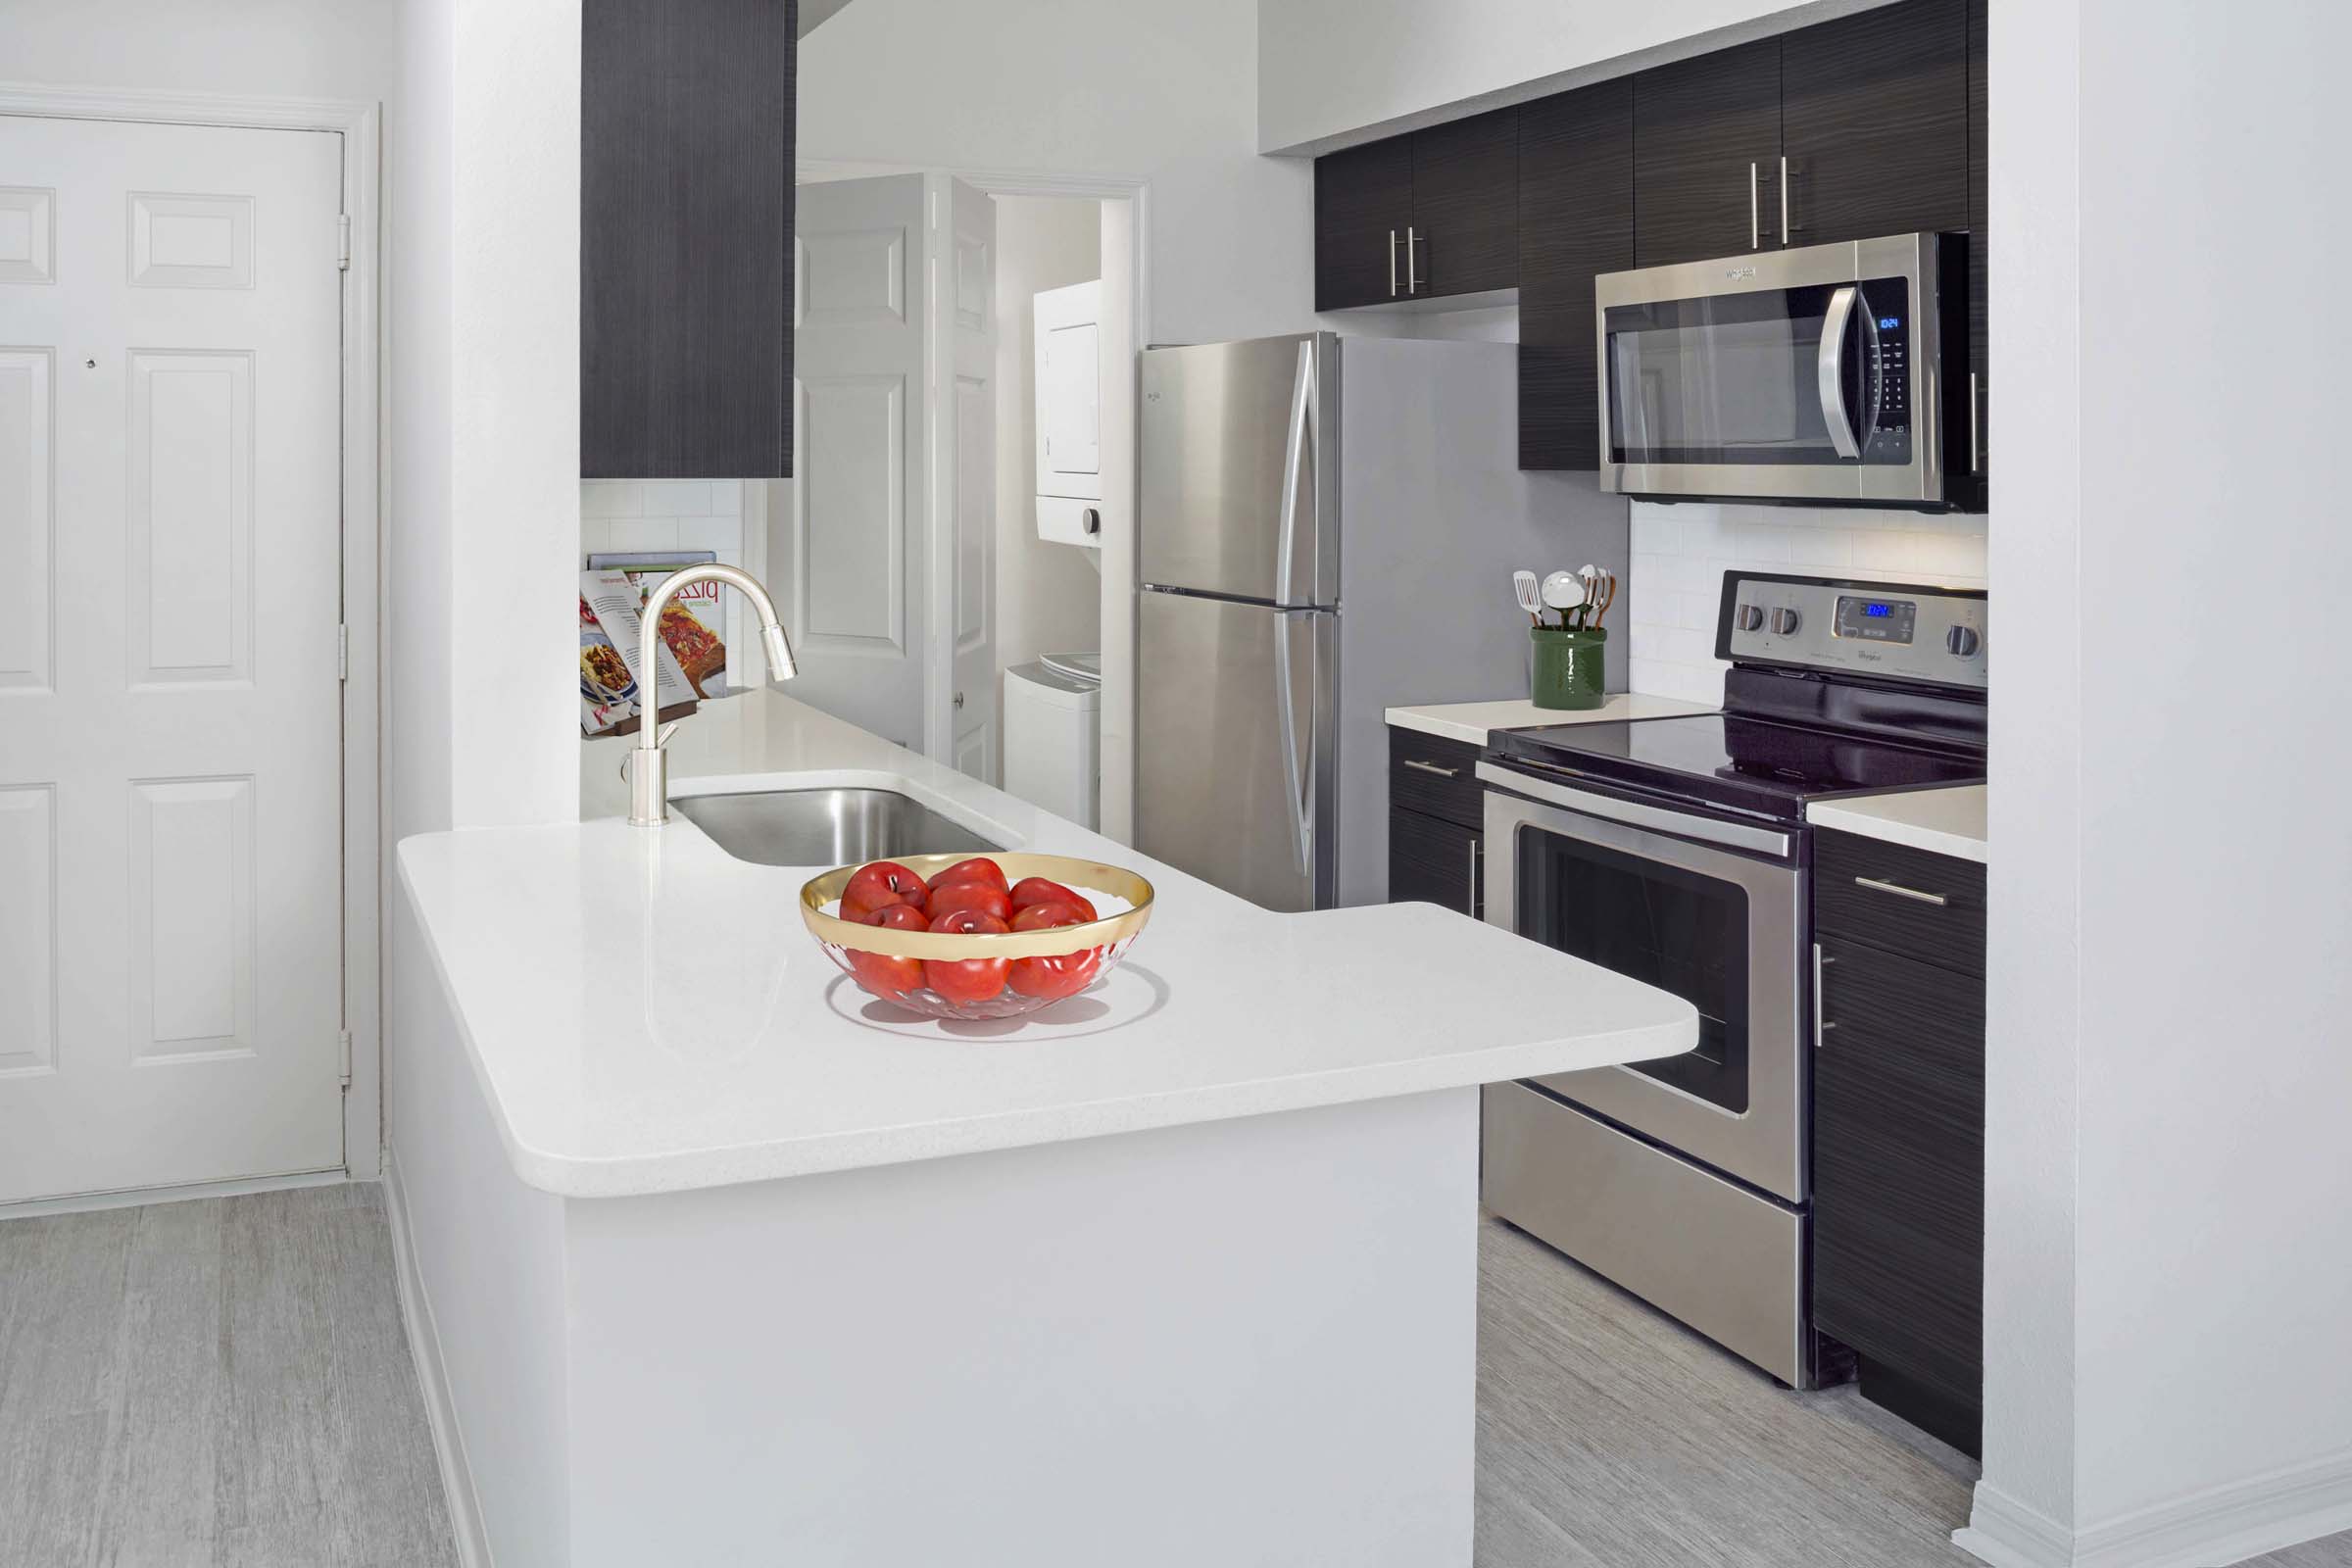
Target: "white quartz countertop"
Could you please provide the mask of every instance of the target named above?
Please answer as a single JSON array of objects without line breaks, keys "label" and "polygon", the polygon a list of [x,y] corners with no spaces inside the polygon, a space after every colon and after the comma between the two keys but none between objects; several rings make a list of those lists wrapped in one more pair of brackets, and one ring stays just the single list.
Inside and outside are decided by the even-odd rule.
[{"label": "white quartz countertop", "polygon": [[1610,696],[1600,709],[1568,710],[1540,708],[1525,699],[1517,700],[1389,708],[1386,712],[1387,724],[1484,747],[1490,730],[1684,715],[1716,711],[1708,705],[1656,696],[1623,693]]},{"label": "white quartz countertop", "polygon": [[1987,788],[1984,785],[1961,785],[1810,802],[1806,814],[1810,823],[1979,862],[1987,861]]},{"label": "white quartz countertop", "polygon": [[[1427,904],[1276,915],[789,699],[765,692],[730,700],[687,721],[674,746],[672,794],[850,784],[897,788],[1010,848],[1088,857],[1135,868],[1156,884],[1155,915],[1122,966],[1096,990],[1024,1020],[970,1025],[917,1019],[866,997],[833,967],[800,922],[797,889],[824,867],[779,868],[737,861],[682,817],[658,832],[612,820],[418,835],[399,845],[399,872],[514,1172],[530,1186],[574,1198],[646,1194],[805,1175],[1459,1087],[1674,1054],[1695,1044],[1695,1012],[1680,999]],[[584,748],[583,778],[611,775],[622,746],[609,741]]]}]

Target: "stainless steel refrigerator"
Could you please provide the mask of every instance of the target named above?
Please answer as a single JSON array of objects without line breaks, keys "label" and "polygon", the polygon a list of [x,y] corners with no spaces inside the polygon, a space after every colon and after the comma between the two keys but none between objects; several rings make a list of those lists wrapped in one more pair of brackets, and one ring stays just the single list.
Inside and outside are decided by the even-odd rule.
[{"label": "stainless steel refrigerator", "polygon": [[[1136,843],[1146,853],[1273,909],[1379,902],[1387,889],[1387,707],[1525,695],[1529,622],[1511,602],[1510,570],[1626,564],[1626,502],[1600,493],[1593,475],[1522,473],[1516,458],[1516,349],[1513,345],[1310,335],[1148,350],[1141,353]],[[1623,659],[1611,663],[1612,685],[1623,688]]]}]

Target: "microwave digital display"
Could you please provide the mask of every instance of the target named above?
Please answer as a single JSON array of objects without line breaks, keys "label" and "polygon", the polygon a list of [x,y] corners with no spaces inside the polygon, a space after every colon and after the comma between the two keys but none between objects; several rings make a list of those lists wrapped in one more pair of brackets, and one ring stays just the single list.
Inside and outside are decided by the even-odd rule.
[{"label": "microwave digital display", "polygon": [[1915,602],[1841,596],[1837,601],[1836,633],[1838,637],[1909,645],[1914,641],[1917,611]]}]

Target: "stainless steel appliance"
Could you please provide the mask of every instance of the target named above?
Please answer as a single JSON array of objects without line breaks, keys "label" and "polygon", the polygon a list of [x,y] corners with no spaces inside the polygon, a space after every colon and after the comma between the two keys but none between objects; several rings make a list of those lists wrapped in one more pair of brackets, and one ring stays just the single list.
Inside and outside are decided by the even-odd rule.
[{"label": "stainless steel appliance", "polygon": [[1596,305],[1603,488],[1631,495],[1669,498],[1759,499],[1942,510],[1964,504],[1978,464],[1975,379],[1965,373],[1966,236],[1918,233],[1639,270],[1599,276]]},{"label": "stainless steel appliance", "polygon": [[1483,1191],[1488,1206],[1797,1388],[1814,1383],[1815,1350],[1807,1307],[1810,952],[1806,803],[1836,796],[1981,781],[1984,776],[1986,602],[1982,592],[1734,571],[1725,575],[1716,653],[1731,662],[1723,710],[1711,714],[1495,732],[1477,771],[1486,784],[1487,918],[1535,940],[1685,996],[1701,1013],[1699,1046],[1684,1056],[1489,1088]]},{"label": "stainless steel appliance", "polygon": [[1376,902],[1387,895],[1386,705],[1471,699],[1524,686],[1528,624],[1509,606],[1511,569],[1593,562],[1620,570],[1626,555],[1626,506],[1585,476],[1522,473],[1516,460],[1516,347],[1507,344],[1359,339],[1321,334],[1146,351],[1140,357],[1140,577],[1136,740],[1136,845],[1147,853],[1273,909]]}]

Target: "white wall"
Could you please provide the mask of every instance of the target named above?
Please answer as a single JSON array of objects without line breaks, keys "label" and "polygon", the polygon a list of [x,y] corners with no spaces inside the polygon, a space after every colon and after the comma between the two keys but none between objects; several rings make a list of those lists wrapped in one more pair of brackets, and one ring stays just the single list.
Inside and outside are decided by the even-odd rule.
[{"label": "white wall", "polygon": [[1103,175],[1147,179],[1150,297],[1142,326],[1145,341],[1202,341],[1301,330],[1311,325],[1311,174],[1304,163],[1261,159],[1256,152],[1256,0],[1200,0],[1182,6],[1089,6],[1073,0],[857,0],[803,41],[800,71],[799,157],[902,168]]},{"label": "white wall", "polygon": [[[1089,199],[998,197],[997,477],[996,655],[1000,670],[1036,659],[1043,653],[1095,649],[1101,640],[1102,580],[1098,551],[1041,540],[1036,523],[1036,421],[1033,296],[1039,292],[1096,279],[1101,275],[1101,203]],[[1001,675],[998,713],[1004,712]]]},{"label": "white wall", "polygon": [[194,92],[383,101],[391,95],[395,68],[396,0],[9,0],[0,17],[0,77],[17,80]]},{"label": "white wall", "polygon": [[[2298,313],[2288,330],[2245,331],[2245,301],[2306,299],[2312,262],[2352,247],[2336,125],[2352,12],[2297,3],[2220,11],[2185,0],[1991,0],[1992,357],[2004,389],[1997,448],[2002,526],[1993,539],[2008,677],[1994,705],[1988,1094],[1987,1436],[1976,1525],[1999,1543],[2027,1507],[2082,1562],[2214,1562],[2352,1523],[2352,1208],[2342,1108],[2351,1102],[2352,816],[2344,809],[2340,602],[2352,565],[2332,425],[2352,328],[2326,310]],[[2230,598],[2217,612],[2188,612],[2183,566],[2208,561],[2230,573]]]},{"label": "white wall", "polygon": [[1794,6],[1770,0],[1665,0],[1632,5],[1606,0],[1259,0],[1258,146],[1265,151],[1319,151],[1454,117],[1465,109],[1524,101],[1580,84],[1833,16],[1864,10],[1885,0],[1811,0]]},{"label": "white wall", "polygon": [[1725,570],[1753,570],[1973,588],[1986,588],[1986,517],[1824,508],[1636,503],[1631,506],[1632,567],[1624,588],[1632,690],[1713,704],[1722,702],[1725,663],[1712,657]]},{"label": "white wall", "polygon": [[392,832],[569,819],[577,812],[576,606],[578,470],[579,0],[506,0],[495,6],[403,0],[399,92],[387,117],[394,137],[391,297]]}]

